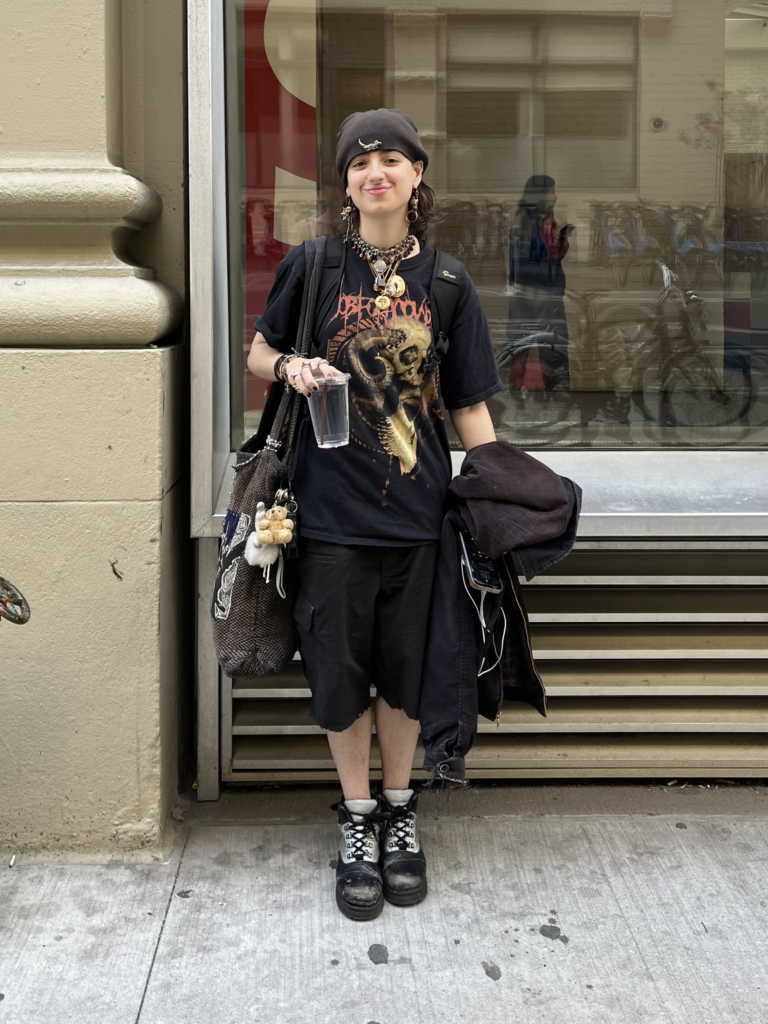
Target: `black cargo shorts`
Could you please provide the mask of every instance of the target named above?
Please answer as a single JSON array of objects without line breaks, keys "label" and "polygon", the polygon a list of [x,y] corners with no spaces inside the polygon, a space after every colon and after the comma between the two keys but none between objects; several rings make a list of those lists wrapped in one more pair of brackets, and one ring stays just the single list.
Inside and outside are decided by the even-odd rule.
[{"label": "black cargo shorts", "polygon": [[345,731],[369,707],[371,684],[391,708],[404,710],[408,717],[418,721],[421,680],[431,593],[438,543],[404,547],[346,545],[306,539],[300,541],[299,565],[300,589],[294,612],[299,634],[299,645],[304,671],[312,693],[311,714],[316,723],[329,731]]}]

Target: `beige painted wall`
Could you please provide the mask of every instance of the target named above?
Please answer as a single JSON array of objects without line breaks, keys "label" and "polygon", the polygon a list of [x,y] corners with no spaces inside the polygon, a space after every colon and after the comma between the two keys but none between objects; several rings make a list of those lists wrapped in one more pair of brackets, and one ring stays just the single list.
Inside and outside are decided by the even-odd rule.
[{"label": "beige painted wall", "polygon": [[155,855],[167,846],[169,813],[177,794],[180,726],[192,715],[191,558],[188,536],[187,367],[182,298],[185,288],[183,0],[75,0],[53,5],[37,0],[7,0],[0,8],[0,37],[6,41],[0,83],[6,102],[0,139],[0,301],[0,372],[0,409],[13,430],[0,449],[0,575],[12,580],[27,597],[33,614],[24,627],[0,620],[0,778],[0,847],[17,853],[59,851],[98,855],[139,849]]},{"label": "beige painted wall", "polygon": [[26,626],[1,623],[3,743],[0,747],[0,845],[16,850],[46,849],[86,850],[159,845],[177,780],[176,710],[182,681],[176,654],[186,519],[184,480],[174,459],[174,400],[184,353],[177,347],[136,352],[1,351],[0,370],[4,383],[4,415],[24,426],[23,442],[2,456],[3,500],[0,504],[1,573],[21,588],[33,612]]}]

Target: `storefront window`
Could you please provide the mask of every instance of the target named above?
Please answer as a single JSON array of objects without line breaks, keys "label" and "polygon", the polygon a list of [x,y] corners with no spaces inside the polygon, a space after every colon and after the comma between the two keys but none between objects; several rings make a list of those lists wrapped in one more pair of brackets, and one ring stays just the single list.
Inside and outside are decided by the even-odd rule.
[{"label": "storefront window", "polygon": [[529,448],[548,446],[762,446],[768,429],[768,5],[742,5],[723,19],[722,8],[687,0],[657,0],[646,15],[628,14],[619,0],[560,5],[562,13],[523,14],[516,0],[500,0],[488,8],[406,1],[377,5],[323,0],[226,0],[232,427],[233,446],[257,426],[266,386],[245,371],[254,314],[263,309],[278,261],[305,238],[339,230],[342,193],[334,163],[336,130],[346,114],[376,106],[400,107],[412,115],[431,158],[426,179],[437,193],[438,211],[429,240],[463,260],[482,298],[505,391],[489,403],[499,436]]}]

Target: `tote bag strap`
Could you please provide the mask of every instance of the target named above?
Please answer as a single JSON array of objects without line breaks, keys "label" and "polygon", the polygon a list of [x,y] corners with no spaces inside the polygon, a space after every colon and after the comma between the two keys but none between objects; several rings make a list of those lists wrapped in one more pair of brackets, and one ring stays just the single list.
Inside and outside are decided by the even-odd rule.
[{"label": "tote bag strap", "polygon": [[[305,261],[305,278],[295,350],[305,358],[309,353],[312,341],[314,315],[325,249],[325,237],[308,240],[304,243]],[[301,396],[291,387],[286,387],[274,418],[265,446],[277,452],[283,447],[286,454],[293,448],[300,404],[299,400]],[[285,437],[281,440],[286,419],[288,426]]]},{"label": "tote bag strap", "polygon": [[[308,358],[313,342],[315,314],[317,301],[323,269],[326,245],[326,238],[322,236],[312,240],[313,256],[311,268],[307,266],[307,280],[302,305],[302,314],[297,335],[297,349],[303,357]],[[290,416],[286,433],[284,456],[289,461],[289,475],[292,475],[297,427],[301,416],[304,411],[302,397],[292,389],[292,394],[295,400],[290,410]]]}]

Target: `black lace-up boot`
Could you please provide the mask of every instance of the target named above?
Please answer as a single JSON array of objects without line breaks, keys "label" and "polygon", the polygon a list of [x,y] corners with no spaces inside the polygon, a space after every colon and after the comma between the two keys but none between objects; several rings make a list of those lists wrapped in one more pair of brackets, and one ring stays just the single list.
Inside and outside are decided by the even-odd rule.
[{"label": "black lace-up boot", "polygon": [[352,813],[341,800],[334,808],[338,810],[338,817],[341,834],[336,870],[336,902],[343,914],[354,920],[371,920],[380,914],[384,905],[382,877],[379,864],[380,852],[379,842],[381,819],[378,809],[368,814]]},{"label": "black lace-up boot", "polygon": [[382,871],[385,900],[398,905],[410,905],[422,901],[427,894],[426,860],[418,838],[416,824],[417,794],[413,793],[405,804],[391,805],[384,794],[380,796],[380,809],[385,821],[383,828]]}]

